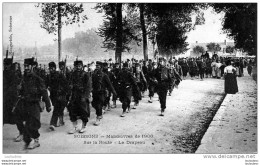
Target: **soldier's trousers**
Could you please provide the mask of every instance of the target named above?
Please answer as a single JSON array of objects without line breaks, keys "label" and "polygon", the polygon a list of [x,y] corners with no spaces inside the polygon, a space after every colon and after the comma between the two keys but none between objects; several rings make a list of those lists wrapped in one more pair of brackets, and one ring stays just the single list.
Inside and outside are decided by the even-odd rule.
[{"label": "soldier's trousers", "polygon": [[40,137],[40,134],[38,130],[39,130],[41,126],[40,119],[40,106],[38,102],[25,102],[24,110],[25,110],[26,115],[24,131],[24,140],[26,144],[30,143],[31,139],[31,138],[36,139]]},{"label": "soldier's trousers", "polygon": [[109,105],[111,94],[111,92],[110,91],[106,91],[109,92],[105,95],[105,99],[103,107],[104,106],[105,106]]},{"label": "soldier's trousers", "polygon": [[131,99],[132,95],[132,88],[127,88],[129,89],[122,89],[122,90],[120,94],[120,101],[122,102],[122,106],[123,112],[126,112],[126,109],[129,108],[130,108]]},{"label": "soldier's trousers", "polygon": [[55,103],[53,103],[54,108],[52,116],[50,123],[50,125],[57,126],[57,124],[58,118],[62,116],[63,118],[64,113],[64,109],[66,105],[66,102],[62,101],[55,101]]},{"label": "soldier's trousers", "polygon": [[204,71],[205,73],[204,69],[200,69],[199,71],[200,77],[202,80],[204,77]]},{"label": "soldier's trousers", "polygon": [[73,122],[77,121],[78,118],[82,120],[85,124],[86,123],[88,122],[88,118],[90,115],[90,111],[88,107],[89,103],[88,99],[87,99],[84,101],[81,100],[81,98],[77,98],[76,100],[76,98],[72,100],[71,105],[68,106],[69,110],[69,114],[71,122]]},{"label": "soldier's trousers", "polygon": [[158,85],[158,89],[157,93],[159,97],[161,108],[162,109],[164,110],[166,107],[166,103],[167,93],[169,85],[167,82],[160,82]]},{"label": "soldier's trousers", "polygon": [[102,116],[102,108],[104,104],[105,100],[105,92],[93,92],[92,95],[93,93],[92,98],[93,96],[92,107],[95,108],[96,112],[96,115],[99,116],[97,117]]},{"label": "soldier's trousers", "polygon": [[153,97],[155,92],[155,86],[150,84],[148,88],[149,92],[149,97]]}]

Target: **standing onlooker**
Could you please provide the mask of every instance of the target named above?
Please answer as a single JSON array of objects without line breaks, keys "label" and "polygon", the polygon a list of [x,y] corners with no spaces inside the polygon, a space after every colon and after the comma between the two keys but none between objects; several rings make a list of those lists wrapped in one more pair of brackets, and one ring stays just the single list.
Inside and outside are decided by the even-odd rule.
[{"label": "standing onlooker", "polygon": [[231,61],[229,59],[227,62],[227,68],[226,66],[224,70],[225,82],[225,93],[230,94],[234,94],[238,92],[238,88],[236,76],[236,68],[231,65]]}]

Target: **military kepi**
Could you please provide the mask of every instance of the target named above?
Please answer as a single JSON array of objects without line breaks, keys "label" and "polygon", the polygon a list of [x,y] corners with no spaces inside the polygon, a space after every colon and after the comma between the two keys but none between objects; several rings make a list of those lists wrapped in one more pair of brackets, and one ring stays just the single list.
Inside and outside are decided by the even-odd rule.
[{"label": "military kepi", "polygon": [[78,61],[74,61],[74,66],[81,65],[83,65],[83,62],[80,60],[76,60]]},{"label": "military kepi", "polygon": [[49,65],[49,67],[55,67],[56,69],[56,65],[55,62],[50,62]]},{"label": "military kepi", "polygon": [[24,59],[24,64],[27,65],[34,65],[35,64],[34,59],[35,58],[26,58],[28,59]]}]

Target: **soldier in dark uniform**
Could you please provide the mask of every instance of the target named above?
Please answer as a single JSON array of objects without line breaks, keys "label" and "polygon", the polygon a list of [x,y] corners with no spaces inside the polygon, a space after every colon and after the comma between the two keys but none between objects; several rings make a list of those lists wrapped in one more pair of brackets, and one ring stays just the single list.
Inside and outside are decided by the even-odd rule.
[{"label": "soldier in dark uniform", "polygon": [[161,116],[164,116],[164,112],[166,108],[166,101],[167,93],[169,85],[170,83],[171,85],[172,81],[170,73],[168,69],[165,65],[165,61],[164,60],[160,58],[159,61],[159,66],[155,71],[155,78],[156,78],[158,82],[157,89],[158,89],[157,92],[158,93],[161,106]]},{"label": "soldier in dark uniform", "polygon": [[[54,62],[50,62],[49,64],[49,68],[50,72],[47,76],[46,82],[46,86],[47,86],[50,92],[50,97],[54,108],[52,116],[50,123],[50,130],[53,131],[54,131],[56,126],[57,127],[64,125],[63,116],[64,109],[67,104],[67,96],[69,92],[69,86],[68,82],[65,77],[64,73],[56,71],[56,65]],[[59,123],[57,123],[58,121],[59,118]]]},{"label": "soldier in dark uniform", "polygon": [[29,58],[31,59],[25,59],[24,62],[24,72],[25,70],[23,81],[21,85],[21,95],[23,99],[23,107],[22,111],[16,112],[18,111],[14,111],[19,115],[25,116],[25,121],[24,134],[23,141],[24,139],[26,145],[24,146],[28,149],[33,149],[40,146],[39,141],[39,139],[40,135],[38,130],[39,130],[41,126],[40,117],[40,112],[42,111],[39,105],[42,96],[44,102],[45,102],[47,111],[50,112],[52,109],[50,99],[48,96],[47,90],[44,83],[43,79],[41,78],[33,72],[35,63],[33,58]]},{"label": "soldier in dark uniform", "polygon": [[207,59],[209,59],[209,54],[206,50],[204,57]]},{"label": "soldier in dark uniform", "polygon": [[147,82],[145,77],[142,71],[141,70],[140,64],[139,63],[135,63],[134,73],[133,74],[138,87],[139,88],[133,88],[133,92],[134,100],[135,103],[133,109],[135,109],[139,104],[139,102],[142,98],[141,92],[146,90],[143,90],[147,88]]},{"label": "soldier in dark uniform", "polygon": [[183,79],[185,79],[187,75],[187,74],[189,71],[189,66],[186,59],[183,59],[183,61],[181,65],[183,73]]},{"label": "soldier in dark uniform", "polygon": [[195,60],[196,59],[191,58],[189,64],[189,69],[190,69],[189,71],[192,81],[195,75],[196,75],[197,69],[197,64]]},{"label": "soldier in dark uniform", "polygon": [[120,94],[119,92],[120,101],[122,102],[122,106],[123,112],[121,116],[121,117],[125,117],[126,111],[127,108],[129,110],[126,112],[130,112],[130,106],[132,94],[132,90],[133,88],[137,88],[137,83],[136,83],[134,78],[131,72],[129,71],[128,64],[129,63],[125,62],[121,71],[119,74],[118,78],[119,84],[119,88]]},{"label": "soldier in dark uniform", "polygon": [[[120,63],[115,63],[115,65],[113,69],[112,70],[113,76],[114,76],[111,80],[112,83],[114,88],[116,91],[116,93],[119,93],[119,89],[118,76],[121,70],[119,67],[120,67],[119,64]],[[113,100],[113,108],[116,108],[116,101],[118,97],[118,95],[116,96],[117,95],[113,95],[112,102]]]},{"label": "soldier in dark uniform", "polygon": [[[111,94],[112,94],[110,90],[106,89],[107,92],[106,93],[105,101],[103,107],[104,113],[106,110],[109,111],[111,110],[110,100]],[[110,71],[108,67],[108,63],[104,62],[103,65],[103,73],[107,74],[111,83],[114,84],[111,82],[113,82],[112,79],[114,78],[114,74]],[[113,85],[111,86],[115,87]]]},{"label": "soldier in dark uniform", "polygon": [[103,107],[107,93],[107,89],[111,91],[114,94],[112,95],[117,95],[117,94],[113,87],[107,74],[103,73],[102,68],[102,62],[97,61],[96,64],[96,68],[92,75],[93,86],[92,97],[93,98],[92,105],[96,110],[96,112],[97,118],[95,123],[93,124],[97,126],[100,125],[100,122],[103,117],[102,107]]},{"label": "soldier in dark uniform", "polygon": [[70,98],[68,107],[70,119],[72,123],[73,128],[67,133],[72,134],[76,133],[77,129],[77,122],[78,118],[82,120],[82,126],[79,132],[79,133],[83,133],[86,131],[86,127],[90,113],[89,109],[87,108],[88,104],[90,104],[89,100],[91,89],[92,91],[92,82],[91,78],[87,72],[83,71],[83,62],[81,61],[76,60],[74,63],[75,70],[73,72],[71,76],[71,86],[70,84],[71,90],[71,96]]},{"label": "soldier in dark uniform", "polygon": [[181,76],[183,75],[182,67],[178,64],[178,61],[176,61],[174,66],[175,70],[174,74],[178,77],[178,80],[177,78],[175,82],[175,86],[177,89],[180,83]]},{"label": "soldier in dark uniform", "polygon": [[149,83],[148,89],[149,91],[149,98],[148,102],[151,103],[153,102],[153,98],[154,94],[156,91],[155,89],[158,84],[158,82],[154,76],[155,72],[155,71],[157,68],[157,64],[156,62],[152,62],[152,67],[150,67],[152,68],[148,67],[148,79],[147,79]]},{"label": "soldier in dark uniform", "polygon": [[203,58],[202,59],[198,61],[198,64],[199,72],[201,80],[205,79],[204,78],[205,71],[206,67],[206,64]]}]

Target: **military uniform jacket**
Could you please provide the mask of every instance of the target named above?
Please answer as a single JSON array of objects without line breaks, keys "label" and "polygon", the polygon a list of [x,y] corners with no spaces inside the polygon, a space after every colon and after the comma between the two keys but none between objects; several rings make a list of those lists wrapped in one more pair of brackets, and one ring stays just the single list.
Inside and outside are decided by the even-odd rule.
[{"label": "military uniform jacket", "polygon": [[95,70],[92,75],[93,85],[93,93],[102,93],[106,92],[107,89],[111,91],[114,94],[116,94],[115,90],[107,74],[106,74],[100,70]]},{"label": "military uniform jacket", "polygon": [[70,93],[69,84],[67,80],[62,72],[54,71],[56,72],[51,72],[51,73],[47,75],[46,84],[50,91],[50,96],[53,103],[56,101],[66,101],[66,96]]},{"label": "military uniform jacket", "polygon": [[72,97],[73,99],[84,98],[89,98],[90,94],[90,93],[92,90],[92,82],[91,78],[88,73],[82,70],[83,71],[74,71],[71,76],[71,81]]},{"label": "military uniform jacket", "polygon": [[173,81],[173,78],[172,80],[171,75],[169,69],[164,66],[161,66],[159,67],[155,70],[155,75],[154,75],[158,82],[158,84],[159,86],[163,84],[168,85],[164,83],[169,83],[170,85]]}]

